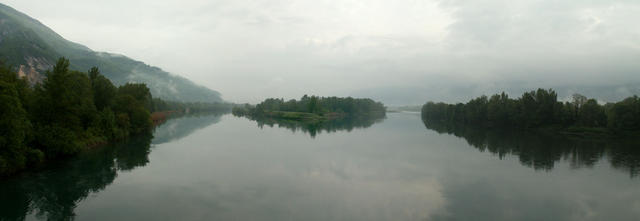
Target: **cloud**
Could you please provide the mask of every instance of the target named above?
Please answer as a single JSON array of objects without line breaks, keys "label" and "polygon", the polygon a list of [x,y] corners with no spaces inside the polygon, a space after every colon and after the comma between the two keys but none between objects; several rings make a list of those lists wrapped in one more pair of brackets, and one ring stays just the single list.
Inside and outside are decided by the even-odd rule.
[{"label": "cloud", "polygon": [[[630,87],[629,91],[636,91],[639,84],[640,30],[635,21],[640,20],[640,4],[636,1],[608,1],[600,0],[556,2],[551,0],[525,1],[489,0],[485,1],[450,0],[423,1],[341,0],[297,1],[281,0],[234,1],[226,0],[152,1],[90,1],[66,0],[53,2],[10,0],[8,4],[42,21],[69,39],[86,45],[96,50],[120,53],[160,67],[222,92],[226,99],[239,102],[256,102],[268,97],[299,98],[302,94],[369,96],[382,99],[387,103],[422,103],[427,100],[459,101],[482,94],[506,90],[513,93],[539,87],[569,88],[576,90],[605,86],[604,91]],[[275,89],[266,86],[276,77],[286,80]],[[623,94],[602,99],[620,99]]]}]

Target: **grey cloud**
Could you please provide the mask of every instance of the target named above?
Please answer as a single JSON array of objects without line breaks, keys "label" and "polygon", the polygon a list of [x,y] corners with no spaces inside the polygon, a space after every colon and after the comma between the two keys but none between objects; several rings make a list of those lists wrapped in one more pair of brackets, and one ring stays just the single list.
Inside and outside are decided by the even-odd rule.
[{"label": "grey cloud", "polygon": [[8,0],[8,4],[42,21],[69,39],[86,45],[93,49],[120,53],[160,67],[222,92],[226,99],[239,102],[257,102],[267,97],[297,98],[304,94],[367,96],[380,99],[389,104],[418,104],[429,100],[460,101],[483,94],[505,91],[517,95],[520,91],[538,88],[557,88],[561,94],[579,92],[595,96],[602,100],[616,100],[637,92],[640,84],[640,27],[635,24],[640,17],[640,2],[592,0],[584,1],[515,1],[497,0],[477,1],[455,0],[423,1],[342,0],[296,1],[281,0],[271,1],[190,0],[92,1],[66,0],[52,2],[42,1]]}]

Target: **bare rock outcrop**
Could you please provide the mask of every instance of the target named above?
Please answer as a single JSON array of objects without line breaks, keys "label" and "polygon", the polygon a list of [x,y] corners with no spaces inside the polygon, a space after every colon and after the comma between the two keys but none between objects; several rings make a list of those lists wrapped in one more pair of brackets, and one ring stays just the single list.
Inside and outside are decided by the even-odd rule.
[{"label": "bare rock outcrop", "polygon": [[54,66],[47,59],[29,56],[25,57],[26,64],[21,65],[19,66],[18,75],[20,77],[25,77],[31,85],[39,83],[44,79],[44,75],[45,71],[50,69]]}]

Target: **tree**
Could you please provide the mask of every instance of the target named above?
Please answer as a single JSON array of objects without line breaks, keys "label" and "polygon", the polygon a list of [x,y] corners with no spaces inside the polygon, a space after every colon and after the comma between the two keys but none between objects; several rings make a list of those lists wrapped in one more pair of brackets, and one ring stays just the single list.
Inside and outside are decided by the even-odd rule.
[{"label": "tree", "polygon": [[69,71],[69,62],[66,58],[61,58],[54,67],[52,72],[48,71],[46,74],[47,78],[43,82],[36,90],[37,97],[36,108],[34,117],[39,125],[56,125],[61,127],[70,129],[75,132],[81,132],[85,130],[94,119],[96,111],[91,90],[91,84],[87,75],[83,73],[75,71]]},{"label": "tree", "polygon": [[640,100],[637,96],[633,96],[625,99],[621,101],[614,104],[609,111],[608,120],[608,124],[609,128],[616,130],[640,130]]},{"label": "tree", "polygon": [[0,80],[0,116],[2,116],[0,119],[0,174],[2,174],[17,169],[24,168],[26,161],[25,155],[27,151],[24,141],[30,128],[30,124],[27,118],[27,113],[23,108],[18,98],[18,94],[13,85]]},{"label": "tree", "polygon": [[53,70],[46,73],[47,78],[36,89],[36,101],[32,117],[35,121],[37,134],[36,145],[41,149],[48,153],[48,157],[52,157],[74,153],[80,149],[82,145],[78,137],[85,137],[90,135],[85,134],[90,125],[95,121],[97,113],[96,108],[93,102],[93,97],[89,77],[85,73],[69,70],[69,60],[61,57],[53,68]]},{"label": "tree", "polygon": [[487,97],[483,95],[483,96],[471,100],[466,104],[465,105],[465,119],[470,123],[475,123],[482,124],[486,122],[487,114],[487,107],[488,101]]},{"label": "tree", "polygon": [[381,103],[368,99],[356,99],[349,97],[345,98],[331,97],[321,97],[304,95],[299,101],[292,99],[285,102],[284,99],[268,98],[253,107],[248,106],[242,107],[236,106],[233,111],[238,115],[245,115],[262,116],[276,111],[289,112],[297,112],[312,113],[320,115],[324,115],[328,113],[339,113],[336,115],[343,116],[349,115],[354,116],[385,116],[386,107]]},{"label": "tree", "polygon": [[539,89],[534,91],[526,92],[517,100],[511,99],[504,93],[493,95],[487,100],[486,95],[471,100],[465,104],[451,104],[427,102],[422,109],[422,118],[425,123],[468,124],[490,127],[521,128],[556,127],[561,126],[602,127],[606,125],[611,129],[618,131],[623,130],[640,130],[640,99],[636,96],[628,98],[618,103],[602,106],[594,99],[590,99],[578,94],[573,95],[573,101],[562,103],[557,101],[557,93],[551,89]]},{"label": "tree", "polygon": [[499,95],[497,94],[492,96],[489,100],[487,106],[487,119],[490,123],[494,124],[505,125],[511,123],[509,113],[510,104],[510,100],[506,94],[503,92]]},{"label": "tree", "polygon": [[595,99],[589,99],[581,105],[579,110],[578,119],[579,125],[583,126],[592,127],[601,127],[606,126],[606,116],[603,107],[599,105]]},{"label": "tree", "polygon": [[577,93],[572,95],[572,102],[574,106],[578,109],[582,107],[587,101],[587,99],[584,95],[578,94]]},{"label": "tree", "polygon": [[119,126],[126,129],[128,132],[137,134],[145,131],[150,128],[152,123],[150,118],[150,114],[140,102],[132,96],[127,94],[121,94],[116,97],[115,102],[116,105],[114,110],[118,113],[117,121]]},{"label": "tree", "polygon": [[97,110],[103,110],[104,108],[112,106],[115,97],[117,92],[117,88],[107,78],[102,75],[97,67],[94,67],[89,70],[89,74],[93,96],[93,99]]},{"label": "tree", "polygon": [[[51,70],[46,72],[46,78],[32,89],[26,80],[17,78],[17,74],[0,62],[0,122],[0,176],[4,175],[41,162],[45,158],[55,158],[59,156],[74,154],[88,145],[125,137],[133,133],[142,133],[152,128],[149,110],[152,106],[152,98],[148,88],[143,84],[126,84],[118,89],[94,67],[86,73],[70,70],[69,60],[61,57]],[[200,108],[209,108],[205,105],[195,105]]]},{"label": "tree", "polygon": [[585,96],[576,93],[572,95],[572,102],[574,109],[574,114],[576,118],[578,117],[578,113],[582,107],[587,101],[587,99]]},{"label": "tree", "polygon": [[117,93],[120,95],[129,95],[138,101],[138,103],[148,110],[152,110],[152,96],[149,89],[145,84],[141,83],[127,83],[127,84],[120,86]]},{"label": "tree", "polygon": [[318,107],[318,98],[316,96],[312,96],[309,100],[309,101],[307,105],[307,112],[312,113],[317,113]]}]

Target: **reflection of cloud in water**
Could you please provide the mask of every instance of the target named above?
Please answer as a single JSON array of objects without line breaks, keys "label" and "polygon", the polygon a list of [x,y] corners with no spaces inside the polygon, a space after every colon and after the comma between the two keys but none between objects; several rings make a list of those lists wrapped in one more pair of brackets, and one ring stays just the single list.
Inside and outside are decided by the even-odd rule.
[{"label": "reflection of cloud in water", "polygon": [[[340,165],[335,162],[329,164],[313,168],[295,179],[301,179],[319,189],[306,193],[312,198],[342,199],[334,203],[345,211],[349,211],[344,214],[358,215],[363,217],[343,217],[347,220],[424,220],[431,214],[441,209],[444,205],[445,200],[440,192],[442,188],[435,177],[416,177],[407,179],[397,175],[400,171],[378,167],[360,166],[352,164]],[[286,174],[291,171],[282,171]],[[303,217],[302,213],[298,217]],[[283,173],[278,175],[285,176]]]},{"label": "reflection of cloud in water", "polygon": [[[446,176],[439,180],[445,188],[442,193],[446,199],[446,205],[444,209],[431,215],[429,220],[476,220],[480,221],[523,220],[572,220],[576,221],[593,220],[635,220],[640,214],[640,210],[637,206],[640,193],[636,182],[625,177],[617,176],[609,170],[567,174],[562,172],[558,174],[548,173],[539,174],[534,171],[519,172],[513,171],[509,168],[498,168],[494,171],[458,170],[457,176]],[[594,181],[594,177],[598,177],[599,181]]]},{"label": "reflection of cloud in water", "polygon": [[171,118],[164,123],[157,127],[154,131],[154,137],[151,144],[161,144],[180,139],[198,130],[208,126],[219,122],[222,115],[229,113],[227,112],[219,112],[217,113],[206,113],[190,114],[179,116],[175,118]]},{"label": "reflection of cloud in water", "polygon": [[[380,126],[354,132],[325,134],[314,139],[303,133],[292,134],[286,129],[261,130],[245,119],[225,117],[218,125],[207,127],[180,141],[166,143],[151,154],[153,163],[148,167],[118,178],[128,183],[113,186],[90,204],[79,210],[89,215],[99,208],[119,208],[121,215],[107,214],[109,220],[125,219],[132,214],[144,214],[145,219],[216,220],[385,220],[423,220],[436,211],[443,208],[444,203],[437,177],[431,176],[436,168],[423,168],[424,157],[408,161],[405,156],[416,156],[415,151],[422,152],[420,147],[409,153],[403,151],[390,155],[388,142],[396,143],[387,126]],[[133,206],[123,206],[119,203],[125,196]],[[418,126],[413,134],[420,134]]]}]

